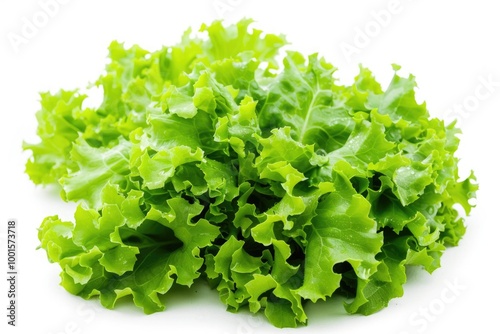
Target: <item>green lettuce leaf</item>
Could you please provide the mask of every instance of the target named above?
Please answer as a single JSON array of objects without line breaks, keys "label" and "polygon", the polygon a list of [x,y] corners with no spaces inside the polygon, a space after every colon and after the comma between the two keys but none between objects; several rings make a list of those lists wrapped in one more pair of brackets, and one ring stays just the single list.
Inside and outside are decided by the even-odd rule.
[{"label": "green lettuce leaf", "polygon": [[41,107],[37,114],[39,143],[22,143],[32,154],[26,164],[26,172],[35,184],[59,186],[63,200],[77,202],[73,221],[63,221],[55,215],[44,218],[37,235],[49,261],[60,264],[62,286],[69,292],[84,298],[98,297],[104,307],[113,308],[120,298],[131,295],[133,303],[149,314],[163,310],[171,288],[176,285],[190,286],[197,280],[205,281],[215,290],[229,311],[262,312],[276,328],[307,325],[306,304],[333,298],[343,298],[346,312],[368,315],[385,308],[393,298],[403,297],[407,266],[419,266],[431,273],[441,266],[440,259],[447,246],[456,246],[466,233],[466,218],[471,212],[478,187],[474,173],[461,180],[458,166],[459,128],[432,117],[425,104],[415,100],[416,82],[414,76],[402,77],[394,64],[394,76],[387,88],[381,87],[370,70],[361,66],[352,84],[342,85],[335,78],[336,67],[316,54],[305,56],[295,51],[281,52],[286,38],[254,29],[249,18],[228,26],[219,21],[201,27],[197,34],[188,28],[178,43],[152,52],[135,45],[127,48],[120,42],[111,42],[105,72],[90,86],[102,96],[97,107],[85,107],[87,96],[81,89],[41,93]]}]

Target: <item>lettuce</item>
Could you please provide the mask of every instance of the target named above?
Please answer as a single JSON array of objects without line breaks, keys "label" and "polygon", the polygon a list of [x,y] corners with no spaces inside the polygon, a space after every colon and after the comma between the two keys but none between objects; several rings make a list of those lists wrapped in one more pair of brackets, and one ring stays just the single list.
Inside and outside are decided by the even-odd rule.
[{"label": "lettuce", "polygon": [[316,54],[306,57],[292,50],[283,55],[282,66],[277,55],[286,43],[284,37],[249,28],[251,20],[245,20],[225,28],[220,21],[202,27],[197,35],[188,30],[178,44],[151,53],[135,45],[129,48],[117,42],[110,43],[107,70],[93,85],[102,92],[102,103],[96,108],[84,106],[87,96],[76,89],[41,94],[41,109],[37,114],[39,143],[23,145],[32,153],[25,170],[35,184],[58,184],[63,200],[79,202],[72,222],[63,221],[57,216],[46,217],[37,234],[50,262],[60,263],[63,288],[84,298],[99,297],[103,306],[113,308],[118,299],[128,295],[147,314],[164,309],[161,297],[175,285],[191,286],[195,280],[204,280],[217,291],[230,312],[246,307],[252,312],[263,312],[276,327],[294,327],[308,322],[304,304],[344,296],[347,313],[371,314],[387,306],[390,300],[403,295],[407,266],[421,266],[430,273],[440,266],[440,257],[447,246],[456,246],[465,233],[464,217],[470,213],[477,188],[473,172],[467,179],[459,180],[457,152],[459,129],[430,116],[425,104],[415,101],[415,77],[401,77],[395,64],[393,79],[384,91],[367,68],[362,67],[351,85],[341,85],[334,79],[335,67]]}]

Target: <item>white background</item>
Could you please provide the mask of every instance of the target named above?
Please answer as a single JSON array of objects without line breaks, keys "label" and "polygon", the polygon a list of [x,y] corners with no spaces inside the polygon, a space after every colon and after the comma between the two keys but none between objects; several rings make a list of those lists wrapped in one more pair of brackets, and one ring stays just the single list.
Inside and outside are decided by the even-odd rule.
[{"label": "white background", "polygon": [[[50,17],[43,14],[42,4],[50,0],[0,0],[0,197],[1,246],[0,331],[11,333],[135,333],[141,331],[184,333],[305,333],[319,333],[328,330],[337,333],[432,333],[473,332],[480,327],[496,333],[500,327],[496,320],[500,295],[498,287],[498,237],[500,233],[498,213],[498,165],[500,82],[499,20],[494,1],[371,0],[367,1],[268,1],[242,0],[170,1],[104,1],[62,0]],[[58,285],[59,266],[48,263],[44,251],[38,250],[37,229],[44,216],[58,214],[65,219],[72,219],[73,204],[63,204],[55,190],[33,186],[23,172],[28,153],[21,151],[22,140],[35,141],[36,122],[34,114],[38,109],[38,91],[83,88],[103,72],[109,43],[115,39],[129,45],[136,43],[151,50],[176,43],[185,29],[218,19],[234,22],[243,17],[256,19],[255,26],[267,32],[286,34],[294,49],[307,53],[318,52],[338,67],[337,77],[344,83],[350,83],[360,63],[370,68],[385,87],[392,76],[391,63],[402,65],[402,73],[414,73],[419,84],[418,99],[426,102],[431,114],[448,119],[457,118],[463,131],[459,154],[461,171],[464,177],[473,167],[480,185],[476,208],[467,220],[468,230],[459,247],[448,249],[442,259],[442,267],[431,275],[411,269],[404,297],[392,301],[387,309],[368,317],[346,315],[340,301],[335,300],[306,306],[310,325],[297,329],[277,330],[260,317],[244,312],[237,314],[227,313],[216,292],[199,283],[191,289],[177,289],[167,296],[167,311],[147,316],[127,302],[120,303],[115,311],[105,309],[95,300],[85,301],[68,293]],[[11,218],[17,219],[19,239],[18,328],[7,327],[6,308],[6,223]],[[39,24],[36,31],[26,35],[26,22]],[[20,46],[12,42],[13,36],[25,38]],[[344,52],[350,46],[354,54]]]}]

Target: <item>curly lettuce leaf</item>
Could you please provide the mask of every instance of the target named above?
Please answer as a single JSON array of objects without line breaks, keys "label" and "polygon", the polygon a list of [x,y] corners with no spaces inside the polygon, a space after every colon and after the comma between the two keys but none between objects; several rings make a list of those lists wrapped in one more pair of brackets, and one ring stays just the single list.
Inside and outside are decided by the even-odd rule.
[{"label": "curly lettuce leaf", "polygon": [[58,184],[63,200],[78,202],[73,222],[62,221],[56,215],[45,218],[37,234],[49,260],[61,266],[61,284],[67,291],[85,298],[98,297],[104,306],[112,309],[120,298],[131,295],[134,303],[148,314],[164,310],[164,297],[174,285],[191,286],[195,280],[205,280],[214,288],[229,311],[262,312],[275,327],[294,327],[307,324],[306,304],[329,298],[345,298],[346,313],[371,314],[385,308],[393,298],[403,297],[407,266],[420,266],[430,273],[440,267],[440,259],[447,246],[456,246],[467,232],[465,219],[471,212],[477,188],[474,172],[460,180],[457,152],[460,130],[431,116],[425,104],[415,100],[415,76],[401,77],[395,64],[393,78],[387,88],[381,87],[370,70],[361,66],[351,85],[342,85],[334,78],[336,68],[316,54],[306,56],[294,51],[280,53],[286,39],[251,28],[252,20],[243,20],[227,27],[220,22],[202,26],[197,35],[188,29],[177,44],[152,52],[135,45],[128,48],[116,41],[109,45],[109,61],[103,74],[92,84],[102,95],[98,107],[83,107],[87,96],[77,89],[41,94],[41,108],[37,114],[39,143],[22,145],[33,153],[26,165],[26,172],[35,184]]},{"label": "curly lettuce leaf", "polygon": [[75,224],[64,222],[54,216],[44,220],[39,232],[41,247],[46,248],[51,262],[58,262],[61,267],[62,286],[72,293],[88,298],[98,295],[104,307],[113,308],[117,300],[127,295],[132,295],[135,304],[150,313],[162,310],[164,306],[157,296],[165,293],[175,284],[190,286],[199,275],[203,262],[199,250],[209,245],[219,234],[217,227],[202,219],[193,220],[201,211],[203,207],[198,204],[190,204],[182,198],[172,198],[159,208],[152,207],[146,212],[140,224],[133,220],[128,220],[124,214],[128,212],[130,201],[118,192],[118,188],[108,185],[102,191],[118,200],[111,203],[105,203],[100,211],[78,207],[75,216]]},{"label": "curly lettuce leaf", "polygon": [[334,265],[348,261],[359,278],[367,279],[374,274],[379,263],[374,256],[379,253],[383,243],[382,234],[377,232],[377,226],[375,221],[369,217],[370,205],[367,200],[355,192],[350,183],[343,177],[339,175],[335,180],[334,191],[326,196],[316,209],[317,214],[306,231],[308,238],[305,250],[304,275],[304,282],[297,292],[305,299],[316,301],[330,296],[339,288],[342,275],[333,271]]}]

